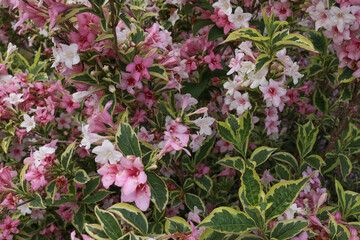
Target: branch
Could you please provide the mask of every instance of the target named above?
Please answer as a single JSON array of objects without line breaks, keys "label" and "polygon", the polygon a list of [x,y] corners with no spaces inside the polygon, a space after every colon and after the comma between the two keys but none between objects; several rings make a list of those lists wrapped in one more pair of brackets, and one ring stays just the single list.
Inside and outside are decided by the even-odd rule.
[{"label": "branch", "polygon": [[119,69],[120,69],[120,65],[119,60],[120,57],[118,51],[118,44],[116,32],[116,26],[115,11],[114,1],[113,0],[109,0],[111,12],[111,25],[114,37],[113,47],[114,53],[115,51],[116,68]]}]

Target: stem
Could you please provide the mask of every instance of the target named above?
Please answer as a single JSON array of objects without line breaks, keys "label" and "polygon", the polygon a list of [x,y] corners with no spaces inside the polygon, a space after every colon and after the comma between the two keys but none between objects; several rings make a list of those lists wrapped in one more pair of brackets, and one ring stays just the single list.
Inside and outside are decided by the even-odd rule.
[{"label": "stem", "polygon": [[115,10],[114,2],[113,0],[109,0],[111,12],[111,25],[114,37],[113,48],[113,49],[115,53],[116,68],[119,70],[120,70],[120,66],[119,59],[120,58],[118,50],[118,44],[116,32],[116,27]]},{"label": "stem", "polygon": [[324,152],[323,157],[324,158],[325,158],[327,153],[328,153],[333,149],[334,145],[339,138],[343,130],[347,125],[347,120],[349,116],[350,118],[350,122],[351,120],[355,114],[359,112],[359,110],[352,114],[350,113],[351,111],[357,104],[360,99],[360,94],[358,94],[358,93],[360,86],[360,80],[356,80],[352,98],[349,103],[348,107],[345,110],[340,120],[340,122],[337,128],[334,128],[331,134],[330,140]]}]

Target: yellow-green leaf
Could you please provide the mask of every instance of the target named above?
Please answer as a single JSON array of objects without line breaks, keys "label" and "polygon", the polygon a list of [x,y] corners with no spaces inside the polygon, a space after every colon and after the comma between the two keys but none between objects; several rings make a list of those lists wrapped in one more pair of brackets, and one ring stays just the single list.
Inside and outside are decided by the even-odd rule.
[{"label": "yellow-green leaf", "polygon": [[125,203],[118,203],[107,209],[107,210],[120,216],[122,219],[135,228],[140,232],[145,235],[147,233],[148,229],[148,224],[146,216],[138,209],[135,207],[129,204]]},{"label": "yellow-green leaf", "polygon": [[244,212],[238,211],[228,207],[220,207],[213,210],[210,215],[205,218],[197,227],[205,227],[210,228],[223,233],[230,233],[239,234],[247,231],[251,229],[256,227],[256,225],[252,219]]}]

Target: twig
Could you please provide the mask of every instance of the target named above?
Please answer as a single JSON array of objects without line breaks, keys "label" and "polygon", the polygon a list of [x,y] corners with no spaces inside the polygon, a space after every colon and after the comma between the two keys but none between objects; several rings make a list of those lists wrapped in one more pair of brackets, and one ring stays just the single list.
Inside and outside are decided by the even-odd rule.
[{"label": "twig", "polygon": [[120,69],[120,67],[119,58],[120,58],[118,50],[118,44],[116,32],[116,27],[115,10],[114,2],[113,0],[109,0],[111,12],[111,25],[114,37],[113,47],[115,52],[116,68],[119,69]]},{"label": "twig", "polygon": [[23,0],[23,2],[35,10],[45,14],[48,15],[48,13],[46,13],[46,12],[36,8],[30,4],[27,0]]}]

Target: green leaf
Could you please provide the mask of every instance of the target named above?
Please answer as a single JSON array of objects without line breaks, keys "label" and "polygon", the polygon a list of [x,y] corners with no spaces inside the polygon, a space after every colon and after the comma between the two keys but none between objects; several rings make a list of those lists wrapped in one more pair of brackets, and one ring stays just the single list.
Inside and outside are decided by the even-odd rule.
[{"label": "green leaf", "polygon": [[200,19],[196,21],[193,26],[193,30],[192,31],[194,36],[196,35],[198,31],[204,27],[215,23],[210,19]]},{"label": "green leaf", "polygon": [[351,235],[349,229],[348,231],[347,227],[342,224],[338,224],[337,226],[336,239],[341,240],[346,240],[351,239]]},{"label": "green leaf", "polygon": [[352,164],[350,160],[347,156],[343,154],[339,154],[338,156],[338,160],[340,164],[341,172],[343,178],[345,178],[351,173],[352,169]]},{"label": "green leaf", "polygon": [[45,209],[47,207],[44,204],[44,203],[39,193],[35,191],[34,198],[31,202],[28,203],[28,207],[31,208],[41,209]]},{"label": "green leaf", "polygon": [[207,193],[211,193],[210,192],[213,186],[213,182],[211,178],[209,176],[205,175],[201,176],[203,177],[197,178],[194,179],[196,184],[201,188],[207,192]]},{"label": "green leaf", "polygon": [[218,38],[226,36],[224,33],[223,29],[218,27],[215,25],[209,30],[208,37],[208,41],[210,41],[218,39]]},{"label": "green leaf", "polygon": [[266,210],[265,214],[267,222],[274,218],[275,218],[283,214],[290,206],[294,202],[297,197],[299,193],[310,178],[312,176],[308,176],[308,177],[293,181],[286,181],[278,183],[272,186],[268,192],[265,197],[265,202],[273,204]]},{"label": "green leaf", "polygon": [[168,81],[168,76],[166,70],[163,65],[157,64],[153,64],[152,66],[148,68],[149,74],[152,76]]},{"label": "green leaf", "polygon": [[130,34],[131,41],[135,43],[135,44],[139,44],[141,42],[145,40],[145,34],[143,30],[137,27],[136,26],[136,30],[132,31]]},{"label": "green leaf", "polygon": [[340,96],[338,100],[338,102],[346,102],[350,100],[351,100],[352,96],[352,92],[349,90],[350,89],[346,87],[341,91]]},{"label": "green leaf", "polygon": [[225,235],[226,234],[215,231],[211,229],[206,229],[203,233],[200,238],[200,240],[215,240],[224,239]]},{"label": "green leaf", "polygon": [[311,41],[306,38],[300,34],[289,34],[289,35],[285,37],[280,41],[274,44],[274,50],[275,52],[283,49],[284,48],[293,47],[297,47],[302,48],[309,51],[316,52],[317,52],[314,47]]},{"label": "green leaf", "polygon": [[97,85],[98,83],[98,81],[92,76],[86,72],[81,72],[83,73],[74,74],[70,77],[69,81],[80,82],[85,83],[91,85]]},{"label": "green leaf", "polygon": [[92,193],[97,189],[100,183],[101,177],[99,176],[94,176],[96,177],[92,177],[85,185],[83,189],[83,194],[84,198],[85,198]]},{"label": "green leaf", "polygon": [[337,195],[339,204],[341,208],[341,209],[345,209],[346,204],[344,190],[342,186],[338,180],[336,178],[335,180],[335,188]]},{"label": "green leaf", "polygon": [[251,132],[252,126],[252,117],[249,111],[247,111],[241,116],[240,121],[240,127],[236,133],[237,138],[238,136],[239,142],[238,147],[240,150],[240,152],[245,160],[246,157],[246,153],[247,153],[249,137]]},{"label": "green leaf", "polygon": [[125,123],[121,122],[118,129],[116,136],[116,143],[119,148],[125,156],[132,155],[133,155],[137,157],[142,157],[141,152],[140,144],[136,134],[128,123]]},{"label": "green leaf", "polygon": [[123,234],[120,226],[117,220],[112,213],[109,212],[104,210],[99,209],[99,207],[97,206],[95,206],[95,213],[104,231],[111,239],[116,240],[122,236]]},{"label": "green leaf", "polygon": [[355,71],[347,67],[343,67],[345,68],[340,68],[338,69],[338,73],[336,79],[337,83],[339,84],[352,82],[356,78],[353,75],[353,74]]},{"label": "green leaf", "polygon": [[217,121],[216,123],[218,132],[221,137],[226,141],[234,145],[236,142],[235,134],[229,125],[225,122],[223,122]]},{"label": "green leaf", "polygon": [[90,179],[90,178],[85,171],[86,170],[80,169],[75,173],[75,177],[74,180],[76,183],[83,184],[87,183]]},{"label": "green leaf", "polygon": [[276,238],[274,239],[282,240],[289,239],[296,236],[299,233],[309,225],[308,221],[302,220],[298,220],[292,219],[294,220],[287,220],[278,222],[272,230],[271,233],[271,238]]},{"label": "green leaf", "polygon": [[326,54],[327,52],[327,44],[326,39],[322,33],[318,31],[310,30],[311,31],[307,31],[307,34],[309,39],[313,44],[314,47],[317,51],[323,53],[321,54]]},{"label": "green leaf", "polygon": [[190,193],[186,193],[184,197],[186,206],[192,211],[194,211],[195,206],[196,207],[200,210],[204,212],[205,212],[205,207],[203,202],[200,197],[199,197],[196,195]]},{"label": "green leaf", "polygon": [[135,228],[144,235],[147,234],[148,228],[148,222],[146,217],[140,210],[133,206],[129,204],[125,203],[118,203],[107,209],[107,210],[120,216],[122,219]]},{"label": "green leaf", "polygon": [[256,227],[254,222],[246,213],[239,211],[233,209],[228,207],[221,207],[213,210],[210,215],[205,218],[197,227],[205,227],[210,228],[223,233],[230,233],[239,234],[247,231],[251,229]]},{"label": "green leaf", "polygon": [[205,140],[202,144],[200,148],[195,154],[195,155],[194,159],[196,164],[202,163],[200,162],[207,157],[213,148],[214,142],[215,144],[216,136],[216,135],[213,136]]},{"label": "green leaf", "polygon": [[106,94],[101,98],[99,104],[101,112],[102,111],[104,111],[104,109],[107,103],[111,101],[112,103],[108,109],[109,114],[112,116],[115,109],[116,102],[116,98],[115,94]]},{"label": "green leaf", "polygon": [[323,94],[319,88],[316,88],[316,89],[313,95],[313,102],[315,107],[320,111],[325,114],[328,112],[328,102],[327,97]]},{"label": "green leaf", "polygon": [[280,178],[281,179],[289,180],[291,179],[291,175],[292,175],[288,168],[281,164],[277,164],[275,167],[275,170],[278,175]]},{"label": "green leaf", "polygon": [[102,200],[108,196],[109,194],[113,193],[113,192],[103,189],[99,189],[97,192],[91,195],[87,195],[82,201],[84,203],[89,204],[93,204]]},{"label": "green leaf", "polygon": [[72,219],[72,223],[80,233],[83,233],[85,221],[86,209],[85,205],[81,205],[79,209],[73,214]]},{"label": "green leaf", "polygon": [[150,187],[151,191],[151,200],[155,205],[158,210],[161,211],[166,207],[168,200],[169,195],[167,187],[165,183],[159,176],[152,172],[146,172],[147,176],[147,183]]},{"label": "green leaf", "polygon": [[242,158],[240,157],[225,157],[217,162],[218,164],[231,168],[233,168],[241,172],[243,171],[244,166],[244,162]]},{"label": "green leaf", "polygon": [[255,170],[245,166],[243,173],[241,177],[241,186],[243,187],[245,196],[248,202],[252,205],[256,205],[260,203],[262,188],[259,177]]},{"label": "green leaf", "polygon": [[191,226],[186,221],[186,220],[180,217],[176,216],[177,217],[168,218],[166,219],[165,228],[166,233],[169,234],[180,233],[191,232]]},{"label": "green leaf", "polygon": [[48,184],[45,189],[46,192],[48,197],[52,200],[52,203],[54,203],[54,201],[57,191],[56,183],[57,183],[55,178],[54,180],[53,180],[49,183]]},{"label": "green leaf", "polygon": [[258,72],[269,65],[271,63],[272,59],[269,55],[265,54],[260,54],[257,58],[255,64],[255,73]]},{"label": "green leaf", "polygon": [[89,235],[91,237],[97,240],[108,240],[109,238],[106,234],[102,227],[98,224],[89,224],[85,223],[85,230]]},{"label": "green leaf", "polygon": [[8,153],[8,149],[11,143],[12,137],[13,136],[8,136],[4,138],[3,139],[1,145],[3,150],[6,154]]},{"label": "green leaf", "polygon": [[319,131],[319,129],[314,127],[314,126],[310,120],[309,122],[303,125],[299,125],[298,127],[297,146],[301,158],[303,158],[308,154],[310,153],[315,143],[317,135]]},{"label": "green leaf", "polygon": [[61,164],[65,170],[68,170],[70,163],[72,157],[76,146],[76,142],[74,140],[74,142],[70,144],[62,154],[60,160]]},{"label": "green leaf", "polygon": [[262,146],[254,150],[254,151],[251,156],[250,160],[255,163],[256,163],[256,166],[258,166],[264,163],[271,155],[276,149],[277,148],[271,148],[266,146]]},{"label": "green leaf", "polygon": [[320,170],[321,166],[326,165],[325,161],[320,157],[322,156],[316,155],[310,155],[305,158],[305,162],[315,169],[318,170]]},{"label": "green leaf", "polygon": [[298,165],[297,161],[294,156],[289,153],[285,152],[280,152],[273,154],[271,157],[276,160],[279,161],[286,163],[291,166],[294,170],[298,170]]},{"label": "green leaf", "polygon": [[261,35],[261,33],[256,30],[252,28],[244,28],[231,32],[223,43],[234,41],[252,41],[262,45],[264,45],[269,38],[270,37],[265,37]]}]

